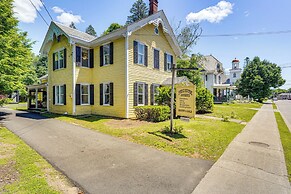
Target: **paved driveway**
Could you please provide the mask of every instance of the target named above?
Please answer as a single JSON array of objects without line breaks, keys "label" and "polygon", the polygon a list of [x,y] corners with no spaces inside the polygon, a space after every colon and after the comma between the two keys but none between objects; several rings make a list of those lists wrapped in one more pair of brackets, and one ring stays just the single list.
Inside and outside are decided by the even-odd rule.
[{"label": "paved driveway", "polygon": [[291,133],[291,100],[278,100],[280,101],[276,101],[277,108],[278,108],[284,118],[284,119],[286,123],[289,128],[289,129]]},{"label": "paved driveway", "polygon": [[27,143],[44,157],[52,164],[67,175],[73,181],[84,189],[88,193],[184,193],[191,193],[206,173],[213,163],[208,161],[183,157],[164,152],[116,138],[67,123],[52,119],[47,119],[39,115],[23,112],[19,112],[7,109],[0,109],[0,112],[11,113],[1,121],[6,127],[19,136]]}]

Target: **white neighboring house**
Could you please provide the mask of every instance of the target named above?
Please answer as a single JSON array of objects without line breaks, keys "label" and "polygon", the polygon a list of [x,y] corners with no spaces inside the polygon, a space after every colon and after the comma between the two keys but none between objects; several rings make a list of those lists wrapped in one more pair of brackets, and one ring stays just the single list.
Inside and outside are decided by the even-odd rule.
[{"label": "white neighboring house", "polygon": [[242,69],[240,67],[240,63],[239,65],[240,61],[239,60],[235,58],[232,62],[232,69],[230,69],[230,85],[235,85],[236,81],[239,79],[240,79],[242,73]]},{"label": "white neighboring house", "polygon": [[225,75],[223,65],[218,59],[211,55],[207,55],[209,56],[204,56],[204,57],[200,64],[205,71],[202,75],[202,79],[204,82],[205,86],[214,96],[214,101],[217,103],[225,102],[229,100],[230,98],[230,90],[232,90],[236,88],[229,83],[226,83],[227,76]]}]

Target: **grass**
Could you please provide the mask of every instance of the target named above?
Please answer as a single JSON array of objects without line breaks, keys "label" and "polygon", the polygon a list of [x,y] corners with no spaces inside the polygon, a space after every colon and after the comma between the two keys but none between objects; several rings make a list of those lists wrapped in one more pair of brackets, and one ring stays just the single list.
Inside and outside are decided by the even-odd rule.
[{"label": "grass", "polygon": [[59,178],[63,176],[58,172],[49,164],[38,154],[15,135],[5,128],[1,127],[0,128],[0,178],[5,181],[0,182],[0,193],[22,193],[33,194],[44,193],[51,194],[60,193],[60,191],[54,188],[48,182],[48,177],[54,179]]},{"label": "grass", "polygon": [[27,109],[27,102],[20,102],[22,103],[14,104],[6,104],[5,107],[15,110],[24,111],[28,110]]},{"label": "grass", "polygon": [[249,122],[256,113],[258,111],[251,108],[259,108],[263,105],[262,104],[256,103],[237,103],[233,104],[215,104],[214,107],[214,112],[206,115],[211,116],[222,118],[223,117],[228,117],[234,119],[243,120],[241,121]]},{"label": "grass", "polygon": [[[175,124],[178,126],[183,126],[183,133],[170,135],[162,132],[162,129],[169,125],[169,121],[158,123],[151,123],[128,120],[120,120],[96,116],[81,117],[63,116],[50,114],[46,114],[47,116],[56,118],[60,120],[75,124],[117,137],[156,148],[165,151],[184,156],[206,159],[216,161],[222,154],[230,143],[238,133],[240,133],[244,126],[236,123],[197,118],[188,122],[184,122],[179,120],[175,120]],[[122,126],[125,121],[134,124],[130,126]]]},{"label": "grass", "polygon": [[282,144],[284,152],[286,165],[287,167],[289,182],[291,182],[291,134],[288,127],[287,126],[282,117],[280,113],[279,112],[275,112],[275,115],[277,122],[280,134]]},{"label": "grass", "polygon": [[272,105],[273,109],[276,110],[277,108],[276,104],[273,102]]}]

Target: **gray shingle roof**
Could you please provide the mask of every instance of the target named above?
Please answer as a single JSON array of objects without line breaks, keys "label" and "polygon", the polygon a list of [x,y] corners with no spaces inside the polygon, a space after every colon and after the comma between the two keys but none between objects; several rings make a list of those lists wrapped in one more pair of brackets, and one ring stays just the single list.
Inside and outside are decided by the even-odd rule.
[{"label": "gray shingle roof", "polygon": [[84,40],[84,41],[89,42],[97,38],[98,37],[93,36],[81,31],[72,28],[56,22],[54,22],[60,29],[64,31],[64,33],[65,33],[70,36],[73,37]]},{"label": "gray shingle roof", "polygon": [[217,64],[220,64],[220,69],[223,70],[223,67],[221,62],[213,56],[211,55],[207,55],[209,56],[204,56],[201,63],[202,67],[207,71],[216,71],[217,69]]},{"label": "gray shingle roof", "polygon": [[[185,76],[181,76],[183,77],[175,77],[174,82],[175,84],[186,83],[190,83],[189,79]],[[168,85],[171,85],[172,83],[172,78],[168,78],[161,84],[166,86]]]}]

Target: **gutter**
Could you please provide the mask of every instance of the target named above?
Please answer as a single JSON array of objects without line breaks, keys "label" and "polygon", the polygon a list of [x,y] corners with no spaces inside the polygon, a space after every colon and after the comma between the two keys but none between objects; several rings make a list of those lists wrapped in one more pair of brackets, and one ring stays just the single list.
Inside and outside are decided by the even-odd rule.
[{"label": "gutter", "polygon": [[72,115],[75,115],[76,111],[75,94],[76,87],[75,89],[76,83],[76,64],[75,59],[76,51],[75,42],[73,42],[72,45],[73,49],[72,58],[72,94],[73,92],[72,97],[72,104],[73,102],[72,106],[73,110],[72,108]]}]

